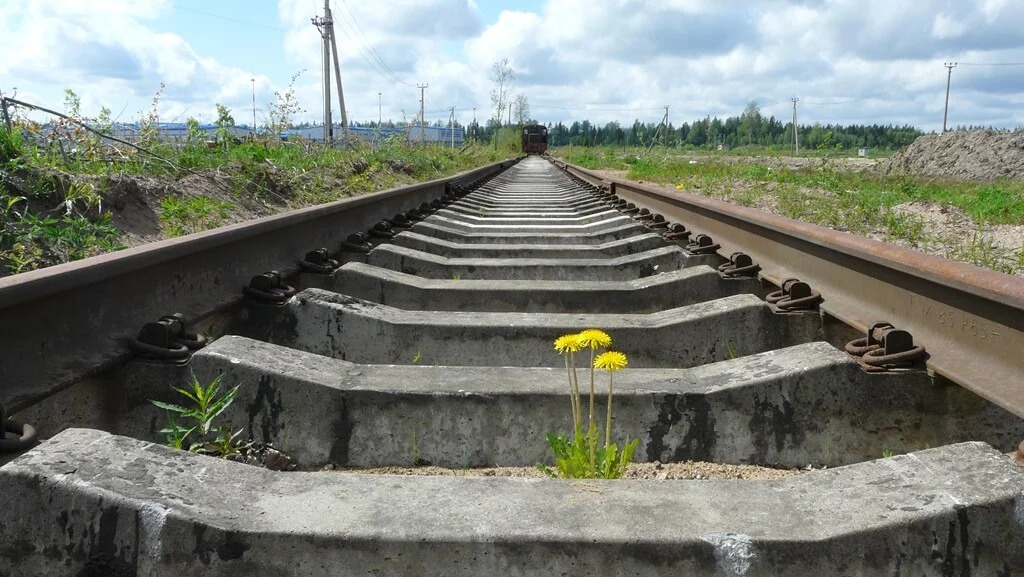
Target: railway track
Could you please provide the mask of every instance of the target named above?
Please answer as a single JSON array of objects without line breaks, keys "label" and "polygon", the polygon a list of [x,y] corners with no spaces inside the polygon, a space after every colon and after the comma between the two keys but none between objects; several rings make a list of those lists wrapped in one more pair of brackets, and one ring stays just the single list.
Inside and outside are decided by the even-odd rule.
[{"label": "railway track", "polygon": [[[1004,575],[1024,571],[1024,469],[1009,456],[1024,436],[1021,345],[1024,299],[1020,282],[757,213],[596,175],[534,156],[457,177],[276,217],[0,281],[3,405],[21,422],[30,422],[49,440],[0,468],[0,575],[650,574],[739,575]],[[629,357],[631,366],[617,375],[614,436],[639,438],[636,461],[699,460],[817,470],[777,481],[574,481],[504,478],[369,476],[320,469],[428,464],[444,467],[529,466],[549,460],[544,434],[569,428],[562,360],[551,348],[555,336],[587,328],[602,328]],[[254,440],[281,448],[303,471],[280,472],[160,447],[165,415],[149,399],[170,402],[191,377],[241,386],[222,419]],[[205,347],[184,329],[216,335]]]}]

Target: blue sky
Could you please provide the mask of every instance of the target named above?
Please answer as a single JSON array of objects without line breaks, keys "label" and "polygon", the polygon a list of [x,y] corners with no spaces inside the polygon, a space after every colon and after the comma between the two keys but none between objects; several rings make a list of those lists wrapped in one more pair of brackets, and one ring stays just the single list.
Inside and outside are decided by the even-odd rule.
[{"label": "blue sky", "polygon": [[[492,64],[507,57],[517,75],[513,92],[527,95],[533,117],[542,121],[659,121],[667,104],[674,123],[705,117],[737,115],[754,99],[765,113],[787,120],[792,113],[790,97],[799,96],[801,123],[909,123],[929,131],[941,128],[947,61],[957,61],[950,100],[950,122],[1012,128],[1024,125],[1024,66],[990,66],[1024,63],[1024,2],[1017,0],[620,0],[530,0],[523,2],[488,0],[333,0],[347,108],[353,120],[376,119],[379,91],[383,118],[411,119],[419,109],[417,83],[427,83],[427,120],[446,120],[453,105],[461,122],[492,117],[489,74]],[[257,121],[263,123],[275,91],[285,90],[293,73],[303,70],[295,85],[304,121],[321,119],[320,39],[309,19],[322,10],[323,0],[2,0],[0,14],[0,91],[60,109],[65,87],[81,95],[84,114],[95,114],[105,105],[123,120],[135,120],[148,108],[162,81],[166,86],[158,104],[161,120],[213,119],[215,102],[229,106],[239,122],[251,122],[254,90]]]}]

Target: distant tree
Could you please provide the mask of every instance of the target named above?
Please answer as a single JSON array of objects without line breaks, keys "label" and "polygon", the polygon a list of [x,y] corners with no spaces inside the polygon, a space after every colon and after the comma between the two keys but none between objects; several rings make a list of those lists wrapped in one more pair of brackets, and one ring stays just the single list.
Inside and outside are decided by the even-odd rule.
[{"label": "distant tree", "polygon": [[761,143],[761,139],[763,119],[757,102],[753,100],[748,103],[746,108],[739,118],[739,125],[740,135],[743,142],[748,145]]},{"label": "distant tree", "polygon": [[217,140],[222,143],[226,149],[230,140],[230,129],[235,125],[235,121],[230,110],[225,106],[217,102],[215,105],[217,111],[216,130]]},{"label": "distant tree", "polygon": [[186,143],[190,145],[195,145],[203,140],[203,134],[200,128],[200,124],[198,120],[190,116],[186,121]]},{"label": "distant tree", "polygon": [[107,106],[102,106],[99,114],[97,118],[95,128],[103,134],[111,134],[112,132],[113,122],[111,118],[111,111]]},{"label": "distant tree", "polygon": [[616,121],[609,121],[601,130],[600,143],[604,145],[617,145],[622,142],[624,134],[618,122]]},{"label": "distant tree", "polygon": [[494,113],[492,118],[500,125],[503,117],[503,114],[509,104],[511,91],[515,78],[514,72],[509,64],[508,57],[493,64],[490,76],[490,80],[494,83],[494,88],[490,91],[490,96]]},{"label": "distant tree", "polygon": [[305,71],[304,69],[297,72],[292,76],[287,89],[283,91],[275,91],[276,102],[271,103],[269,107],[269,117],[268,128],[274,135],[279,136],[284,131],[292,127],[290,119],[306,111],[299,104],[295,91],[295,82]]},{"label": "distant tree", "polygon": [[513,104],[513,114],[516,119],[519,126],[524,125],[529,117],[530,109],[527,97],[524,93],[519,93],[515,98]]}]

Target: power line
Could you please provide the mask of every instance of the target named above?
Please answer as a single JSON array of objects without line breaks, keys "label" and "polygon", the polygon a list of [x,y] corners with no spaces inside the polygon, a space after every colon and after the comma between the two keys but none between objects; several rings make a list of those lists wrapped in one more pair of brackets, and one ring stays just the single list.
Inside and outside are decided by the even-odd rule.
[{"label": "power line", "polygon": [[401,80],[390,74],[379,65],[375,61],[370,53],[361,43],[348,23],[343,19],[341,19],[342,31],[352,40],[359,55],[376,73],[384,79],[393,82],[401,82]]},{"label": "power line", "polygon": [[958,64],[961,66],[1024,66],[1024,62],[1012,62],[990,63],[971,63],[959,62]]},{"label": "power line", "polygon": [[354,34],[353,39],[362,44],[367,48],[371,56],[383,69],[391,79],[401,84],[411,87],[414,86],[403,81],[395,72],[383,59],[375,49],[372,43],[362,30],[355,15],[345,0],[341,1],[350,17],[355,30],[358,34],[357,38]]},{"label": "power line", "polygon": [[854,102],[866,100],[894,94],[894,91],[885,91],[866,95],[857,96],[831,101],[817,101],[814,99],[804,99],[805,104],[809,104],[819,106],[826,106],[846,104]]},{"label": "power line", "polygon": [[245,21],[226,16],[189,8],[184,7],[179,5],[175,5],[174,8],[180,10],[207,16],[231,22],[248,26],[268,29],[282,31],[286,31],[286,29],[276,26]]},{"label": "power line", "polygon": [[[357,43],[356,47],[361,58],[380,76],[385,80],[411,86],[395,76],[389,74],[382,69],[369,57],[369,53],[361,46]],[[342,24],[342,29],[349,37],[358,42],[350,28],[348,28],[344,20],[339,20]]]},{"label": "power line", "polygon": [[361,26],[360,26],[356,17],[345,0],[341,0],[346,10],[352,19],[352,22],[356,30],[361,37],[366,40],[366,45],[377,62],[398,81],[411,87],[412,85],[402,82],[392,68],[383,60],[375,49],[372,42],[370,42],[368,37],[363,32]]},{"label": "power line", "polygon": [[664,106],[654,107],[595,107],[585,104],[573,107],[530,103],[531,108],[563,110],[584,112],[599,111],[638,111],[663,110]]}]

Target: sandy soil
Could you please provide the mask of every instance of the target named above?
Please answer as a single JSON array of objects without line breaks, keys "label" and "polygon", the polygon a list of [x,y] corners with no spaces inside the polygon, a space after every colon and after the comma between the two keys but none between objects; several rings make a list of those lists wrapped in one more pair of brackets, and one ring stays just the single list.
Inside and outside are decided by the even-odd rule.
[{"label": "sandy soil", "polygon": [[945,177],[969,180],[991,180],[1001,178],[1024,178],[1024,130],[1005,132],[986,130],[973,130],[921,136],[905,149],[898,152],[878,167],[882,173]]},{"label": "sandy soil", "polygon": [[[810,471],[810,468],[798,470],[780,469],[743,465],[730,465],[714,463],[688,461],[683,463],[634,463],[628,467],[623,478],[629,479],[676,480],[744,479],[749,480],[770,480],[793,476]],[[328,466],[322,470],[346,474],[372,474],[448,476],[497,477],[528,477],[545,478],[545,474],[535,467],[503,467],[454,469],[430,466],[418,467],[385,467],[358,469],[350,468],[335,468]]]}]

